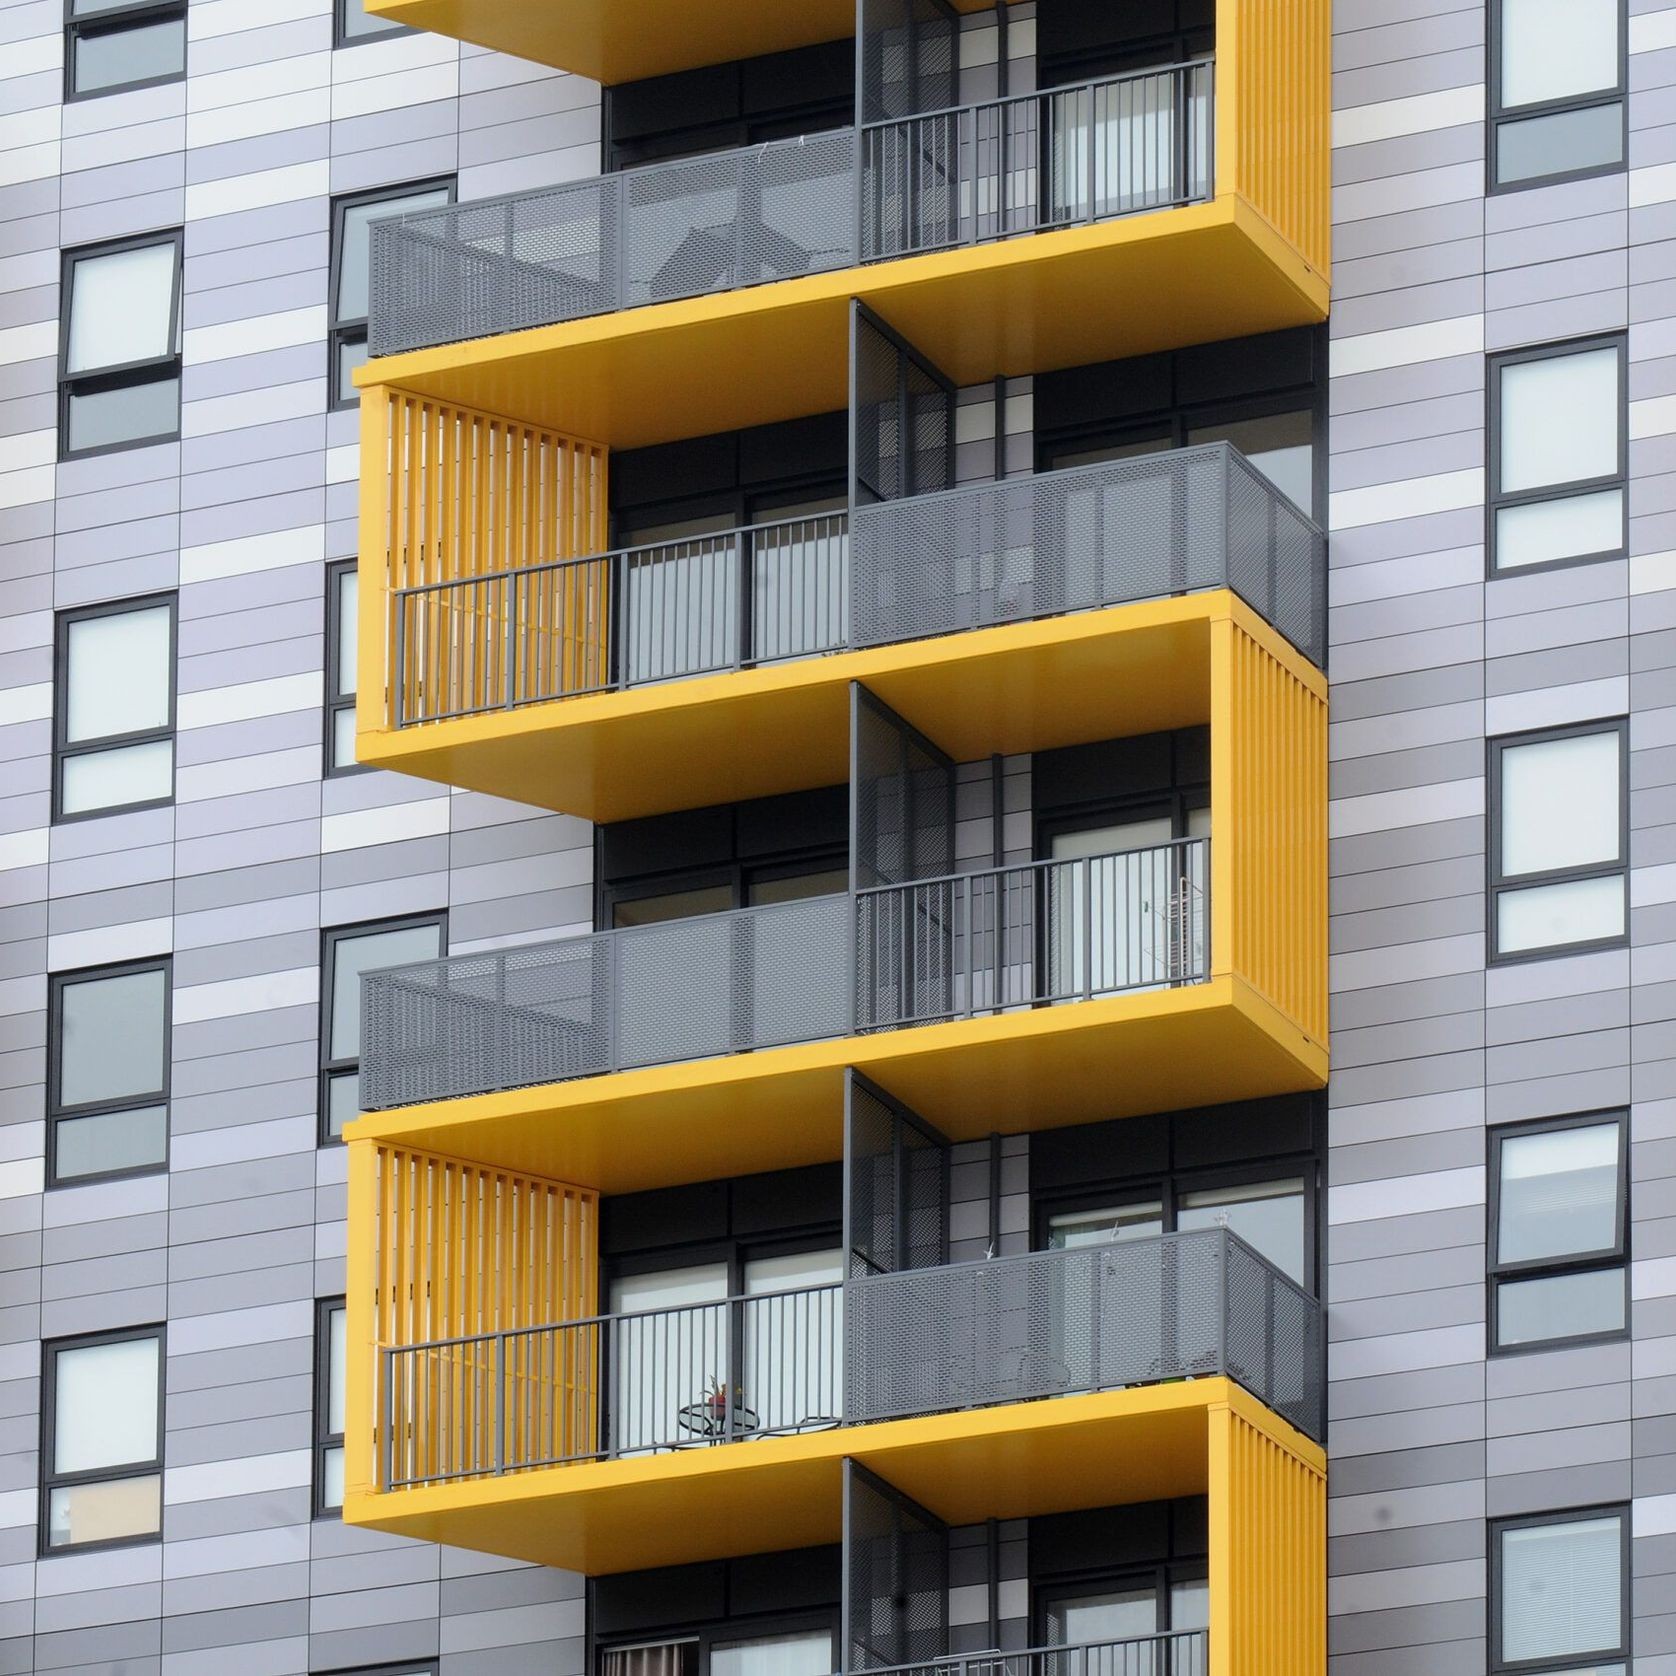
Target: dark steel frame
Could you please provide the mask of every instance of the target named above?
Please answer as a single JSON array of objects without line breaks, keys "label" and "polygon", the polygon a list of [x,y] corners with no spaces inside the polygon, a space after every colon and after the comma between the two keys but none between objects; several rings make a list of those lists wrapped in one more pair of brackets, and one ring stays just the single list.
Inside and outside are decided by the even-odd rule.
[{"label": "dark steel frame", "polygon": [[[909,1207],[904,1190],[907,1178],[903,1169],[902,1124],[911,1127],[938,1153],[941,1173],[940,1198],[943,1209],[937,1267],[950,1263],[950,1215],[951,1148],[948,1140],[933,1126],[854,1067],[849,1067],[844,1072],[844,1145],[842,1165],[842,1246],[846,1275],[852,1274],[858,1257],[873,1274],[885,1272],[861,1246],[853,1218],[853,1171],[855,1152],[852,1135],[852,1106],[858,1088],[889,1110],[898,1123],[893,1135],[894,1169],[892,1179],[895,1190],[892,1242],[898,1255],[907,1249]],[[996,1235],[995,1220],[992,1216],[991,1237]]]},{"label": "dark steel frame", "polygon": [[[1485,158],[1487,196],[1626,172],[1629,166],[1627,0],[1618,0],[1618,79],[1616,88],[1523,106],[1507,107],[1502,100],[1501,81],[1503,0],[1491,0],[1488,6],[1486,85],[1488,104]],[[1609,106],[1618,103],[1622,114],[1622,135],[1620,161],[1503,183],[1498,180],[1501,127],[1523,120]]]},{"label": "dark steel frame", "polygon": [[[49,979],[47,1093],[47,1188],[74,1186],[168,1171],[169,1146],[168,1117],[172,1076],[172,957],[164,955],[108,965],[53,974]],[[65,989],[75,984],[157,971],[163,975],[162,1062],[161,1088],[157,1092],[71,1106],[62,1105],[59,1095],[63,1059],[62,1000]],[[157,1163],[60,1177],[57,1166],[57,1136],[60,1122],[160,1106],[165,1108],[165,1155]]]},{"label": "dark steel frame", "polygon": [[[1488,1354],[1495,1357],[1620,1341],[1630,1337],[1629,1263],[1629,1127],[1627,1111],[1612,1110],[1534,1121],[1493,1126],[1486,1131],[1488,1183],[1487,1262]],[[1501,1145],[1506,1139],[1609,1125],[1618,1130],[1615,1238],[1611,1247],[1504,1264],[1498,1258],[1501,1202]],[[1607,1272],[1619,1269],[1624,1287],[1624,1325],[1619,1329],[1504,1345],[1499,1343],[1499,1297],[1502,1283],[1555,1277],[1578,1273]]]},{"label": "dark steel frame", "polygon": [[[1505,735],[1487,740],[1486,952],[1488,965],[1502,965],[1628,946],[1630,910],[1628,898],[1629,844],[1629,722],[1625,717]],[[1615,732],[1619,741],[1619,852],[1615,861],[1511,876],[1502,873],[1502,755],[1506,750],[1560,739]],[[1625,885],[1624,930],[1620,935],[1503,953],[1499,948],[1498,909],[1501,896],[1523,888],[1612,876],[1622,877]]]},{"label": "dark steel frame", "polygon": [[325,1501],[325,1458],[328,1450],[344,1448],[344,1434],[330,1432],[329,1425],[331,1382],[331,1338],[329,1327],[331,1313],[345,1309],[345,1297],[322,1297],[315,1301],[314,1338],[311,1511],[314,1518],[341,1518],[342,1507]]},{"label": "dark steel frame", "polygon": [[[57,365],[58,460],[63,461],[89,458],[180,440],[179,386],[182,374],[180,339],[182,317],[184,230],[175,227],[64,250],[61,254],[59,341]],[[166,354],[71,374],[68,365],[76,264],[82,261],[165,244],[174,246],[174,274]],[[164,382],[172,377],[177,386],[176,423],[169,431],[74,450],[68,445],[71,397]]]},{"label": "dark steel frame", "polygon": [[[179,765],[173,757],[178,705],[178,595],[172,592],[120,599],[59,612],[55,621],[52,793],[52,823],[63,824],[169,806],[175,802],[174,777]],[[167,606],[170,624],[168,662],[169,706],[167,725],[72,742],[68,737],[70,678],[70,628],[74,623],[101,617],[131,614]],[[166,740],[171,744],[171,790],[166,797],[65,812],[62,797],[64,764],[69,758]]]},{"label": "dark steel frame", "polygon": [[332,1058],[330,1037],[335,981],[335,951],[338,943],[382,932],[435,925],[439,935],[440,959],[446,956],[448,944],[447,909],[436,910],[327,928],[321,931],[320,1002],[318,1031],[320,1066],[318,1080],[318,1145],[343,1145],[342,1136],[330,1133],[330,1083],[346,1074],[359,1072],[361,1056]]},{"label": "dark steel frame", "polygon": [[[1565,1671],[1593,1672],[1604,1662],[1618,1662],[1629,1668],[1632,1655],[1632,1583],[1631,1510],[1628,1504],[1607,1504],[1539,1514],[1488,1520],[1489,1608],[1488,1669],[1495,1676],[1527,1672],[1558,1676]],[[1503,1623],[1501,1536],[1508,1531],[1582,1522],[1603,1518],[1616,1518],[1619,1522],[1621,1546],[1620,1573],[1620,1641],[1616,1649],[1601,1649],[1579,1656],[1512,1661],[1502,1659]]]},{"label": "dark steel frame", "polygon": [[[1627,334],[1612,333],[1489,356],[1486,372],[1488,450],[1485,536],[1486,574],[1489,579],[1533,574],[1624,557],[1628,550],[1629,495],[1628,384]],[[1617,470],[1613,475],[1567,481],[1504,494],[1500,485],[1503,405],[1500,374],[1508,367],[1603,350],[1615,347],[1618,360]],[[1621,540],[1617,547],[1540,563],[1499,569],[1497,563],[1497,515],[1502,509],[1564,500],[1609,489],[1619,489],[1623,500]]]},{"label": "dark steel frame", "polygon": [[344,693],[339,687],[340,654],[345,630],[341,610],[341,579],[357,571],[358,560],[350,558],[329,563],[326,567],[325,618],[325,691],[323,739],[323,765],[325,778],[337,778],[369,772],[372,766],[355,760],[344,763],[337,761],[335,739],[337,716],[344,711],[353,714],[356,708],[356,692]]},{"label": "dark steel frame", "polygon": [[[44,1341],[42,1347],[40,1484],[36,1549],[40,1558],[108,1549],[132,1547],[162,1541],[162,1494],[159,1488],[159,1528],[155,1533],[59,1546],[49,1546],[49,1516],[52,1491],[56,1489],[155,1476],[162,1480],[164,1453],[167,1351],[166,1324],[122,1328]],[[57,1358],[66,1351],[152,1338],[157,1342],[156,1451],[149,1461],[71,1473],[55,1471]],[[118,1393],[122,1401],[132,1401],[132,1393]]]},{"label": "dark steel frame", "polygon": [[[171,84],[185,79],[187,0],[131,0],[126,4],[82,17],[75,16],[75,0],[64,0],[64,27],[63,102],[69,104],[113,94]],[[178,72],[82,90],[75,85],[76,47],[83,37],[117,35],[148,24],[178,20],[182,27],[182,63]]]}]

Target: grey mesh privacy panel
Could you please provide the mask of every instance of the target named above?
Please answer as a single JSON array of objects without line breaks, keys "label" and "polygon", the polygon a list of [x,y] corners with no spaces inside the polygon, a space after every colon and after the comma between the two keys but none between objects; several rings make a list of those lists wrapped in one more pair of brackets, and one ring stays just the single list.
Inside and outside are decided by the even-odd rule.
[{"label": "grey mesh privacy panel", "polygon": [[861,0],[857,19],[859,54],[858,108],[863,124],[908,117],[924,112],[942,110],[959,102],[959,18],[945,0]]},{"label": "grey mesh privacy panel", "polygon": [[933,1266],[946,1261],[948,1248],[949,1186],[947,1142],[930,1125],[853,1069],[846,1072],[845,1141],[845,1241],[849,1274],[862,1275]]},{"label": "grey mesh privacy panel", "polygon": [[955,768],[951,758],[859,683],[851,683],[852,750],[852,879],[858,889],[947,874],[953,867],[954,794]]},{"label": "grey mesh privacy panel", "polygon": [[362,981],[362,1104],[372,1110],[846,1034],[851,1026],[851,899],[837,895],[618,930],[365,974]]},{"label": "grey mesh privacy panel", "polygon": [[1309,1436],[1322,1436],[1320,1305],[1224,1227],[1147,1238],[889,1274],[853,1275],[846,1285],[846,1420],[854,1423],[1226,1373]]},{"label": "grey mesh privacy panel", "polygon": [[1316,526],[1228,443],[1211,444],[885,502],[856,505],[851,528],[851,642],[868,646],[1217,587],[1229,586],[1318,665],[1324,655],[1325,538]]},{"label": "grey mesh privacy panel", "polygon": [[388,218],[372,224],[369,342],[374,355],[507,332],[843,267],[854,261],[854,134],[845,130],[655,165],[543,189]]},{"label": "grey mesh privacy panel", "polygon": [[866,504],[937,492],[952,487],[954,464],[954,386],[951,380],[862,303],[851,303],[851,461],[855,503]]},{"label": "grey mesh privacy panel", "polygon": [[898,1665],[927,1663],[947,1654],[949,1557],[947,1527],[918,1504],[850,1458],[845,1460],[843,1486],[843,1607],[846,1672],[870,1671]]}]

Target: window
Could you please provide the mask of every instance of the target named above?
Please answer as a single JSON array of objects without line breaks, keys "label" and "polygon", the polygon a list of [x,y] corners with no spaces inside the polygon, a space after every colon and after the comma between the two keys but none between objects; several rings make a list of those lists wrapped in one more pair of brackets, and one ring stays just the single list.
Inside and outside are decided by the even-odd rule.
[{"label": "window", "polygon": [[42,1553],[97,1544],[127,1543],[158,1537],[161,1527],[163,1339],[160,1327],[63,1340],[43,1346]]},{"label": "window", "polygon": [[357,671],[358,663],[358,571],[355,559],[337,562],[327,567],[326,632],[326,699],[325,736],[326,771],[329,776],[358,770],[355,752]]},{"label": "window", "polygon": [[443,917],[428,916],[326,931],[324,935],[321,1038],[322,1063],[321,1132],[324,1142],[341,1138],[343,1128],[359,1111],[360,1004],[359,978],[363,971],[439,958],[446,951]]},{"label": "window", "polygon": [[1626,34],[1623,0],[1500,0],[1490,8],[1490,190],[1582,177],[1624,168],[1626,147]]},{"label": "window", "polygon": [[1622,943],[1626,935],[1627,805],[1627,724],[1618,721],[1491,741],[1490,864],[1490,946],[1493,960]]},{"label": "window", "polygon": [[738,1636],[730,1623],[724,1630],[600,1649],[600,1676],[829,1676],[833,1668],[834,1637],[830,1628],[810,1626],[745,1637]]},{"label": "window", "polygon": [[1625,1676],[1628,1654],[1629,1525],[1624,1509],[1605,1509],[1502,1521],[1491,1526],[1492,1671],[1530,1672],[1532,1676],[1571,1671],[1590,1676]]},{"label": "window", "polygon": [[157,806],[172,801],[174,787],[175,661],[175,599],[166,596],[137,601],[124,601],[61,614],[57,623],[55,670],[55,819],[62,820],[116,810]]},{"label": "window", "polygon": [[[1081,1647],[1100,1650],[1101,1657],[1089,1656],[1089,1667],[1133,1669],[1141,1676],[1169,1676],[1149,1658],[1132,1659],[1111,1645],[1162,1634],[1208,1629],[1208,1581],[1205,1576],[1185,1574],[1190,1568],[1162,1566],[1046,1595],[1040,1606],[1045,1646],[1058,1648]],[[1174,1662],[1183,1676],[1199,1670],[1202,1653],[1197,1647],[1182,1645]]]},{"label": "window", "polygon": [[55,1185],[163,1168],[167,1160],[169,1063],[170,965],[164,960],[57,976],[51,980],[49,1051],[49,1183]]},{"label": "window", "polygon": [[[336,200],[332,209],[332,322],[330,345],[331,406],[339,409],[356,406],[359,399],[353,384],[353,372],[368,359],[368,316],[370,308],[370,223],[374,220],[453,201],[454,181],[444,180],[386,189]],[[354,10],[356,0],[342,0]]]},{"label": "window", "polygon": [[1491,459],[1489,507],[1489,550],[1493,575],[1623,555],[1627,548],[1627,468],[1626,345],[1622,337],[1493,357],[1489,367]]},{"label": "window", "polygon": [[364,0],[336,0],[334,24],[334,47],[340,47],[391,35],[412,33],[407,27],[395,21],[368,13]]},{"label": "window", "polygon": [[186,0],[66,0],[65,72],[67,100],[179,80],[185,75],[186,27]]},{"label": "window", "polygon": [[316,1310],[315,1349],[315,1466],[314,1470],[315,1514],[336,1513],[342,1508],[344,1486],[345,1380],[346,1341],[344,1299],[319,1300]]},{"label": "window", "polygon": [[60,456],[71,457],[171,439],[179,435],[180,379],[180,284],[181,234],[170,232],[64,253],[59,384]]},{"label": "window", "polygon": [[1490,1131],[1491,1225],[1490,1270],[1492,1345],[1502,1349],[1622,1334],[1627,1328],[1627,1124],[1624,1115],[1572,1118]]}]

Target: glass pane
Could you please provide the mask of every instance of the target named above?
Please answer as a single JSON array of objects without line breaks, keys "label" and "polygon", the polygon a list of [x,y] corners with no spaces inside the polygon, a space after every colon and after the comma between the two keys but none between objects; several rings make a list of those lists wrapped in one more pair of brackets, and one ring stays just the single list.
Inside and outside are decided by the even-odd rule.
[{"label": "glass pane", "polygon": [[1624,118],[1622,103],[1615,102],[1600,106],[1501,123],[1497,130],[1497,183],[1506,185],[1584,169],[1612,167],[1623,162]]},{"label": "glass pane", "polygon": [[333,1447],[322,1451],[322,1470],[321,1503],[325,1509],[341,1508],[343,1502],[345,1477],[344,1462],[344,1450],[340,1447]]},{"label": "glass pane", "polygon": [[356,752],[356,712],[352,706],[333,711],[332,730],[332,759],[334,767],[342,768],[354,765],[357,761]]},{"label": "glass pane", "polygon": [[1068,1249],[1162,1234],[1162,1202],[1156,1200],[1057,1214],[1051,1217],[1049,1227],[1049,1249]]},{"label": "glass pane", "polygon": [[48,1511],[48,1546],[55,1549],[78,1544],[157,1535],[161,1528],[161,1476],[149,1475],[99,1483],[88,1483],[56,1488],[50,1492]]},{"label": "glass pane", "polygon": [[1620,734],[1616,729],[1506,747],[1500,752],[1501,864],[1504,877],[1611,862],[1620,858]]},{"label": "glass pane", "polygon": [[696,1676],[698,1665],[698,1647],[694,1640],[624,1648],[613,1648],[603,1652],[601,1662],[601,1676]]},{"label": "glass pane", "polygon": [[77,374],[171,354],[171,323],[176,281],[176,244],[172,241],[77,259],[72,267],[70,320],[66,362],[68,373]]},{"label": "glass pane", "polygon": [[748,1260],[744,1272],[744,1292],[757,1301],[741,1309],[740,1418],[752,1431],[785,1433],[824,1429],[836,1424],[842,1409],[842,1254],[837,1248]]},{"label": "glass pane", "polygon": [[346,1125],[360,1115],[358,1073],[352,1071],[333,1074],[328,1080],[327,1089],[328,1098],[327,1133],[331,1136],[341,1136]]},{"label": "glass pane", "polygon": [[67,443],[71,452],[174,436],[179,430],[179,380],[172,375],[102,391],[84,393],[72,392],[68,401]]},{"label": "glass pane", "polygon": [[430,924],[361,933],[336,939],[333,945],[332,1004],[330,1026],[329,1057],[335,1060],[353,1058],[359,1055],[360,1008],[359,977],[363,971],[436,959],[442,954],[440,926]]},{"label": "glass pane", "polygon": [[744,1431],[745,1413],[738,1392],[730,1391],[726,1263],[710,1263],[615,1279],[611,1288],[611,1312],[634,1317],[618,1324],[613,1337],[612,1434],[618,1448],[625,1451],[700,1443]]},{"label": "glass pane", "polygon": [[337,663],[336,675],[337,689],[335,696],[346,697],[354,695],[357,690],[358,645],[358,570],[351,568],[339,573],[337,580],[336,617]]},{"label": "glass pane", "polygon": [[1563,1658],[1618,1650],[1623,1640],[1621,1589],[1622,1585],[1621,1520],[1614,1516],[1501,1531],[1501,1657],[1505,1662]]},{"label": "glass pane", "polygon": [[1183,1195],[1178,1208],[1177,1225],[1181,1230],[1226,1225],[1282,1271],[1301,1284],[1306,1280],[1303,1182],[1297,1178],[1275,1182],[1206,1190]]},{"label": "glass pane", "polygon": [[807,1631],[712,1644],[709,1676],[829,1676],[834,1668],[831,1635],[823,1631]]},{"label": "glass pane", "polygon": [[[384,198],[373,202],[345,206],[342,216],[342,248],[339,254],[337,317],[339,322],[363,320],[369,312],[369,226],[372,221],[397,215],[408,211],[446,204],[450,195],[444,187]],[[345,0],[350,10],[355,10],[354,0]]]},{"label": "glass pane", "polygon": [[1499,1151],[1500,1168],[1497,1261],[1512,1263],[1612,1250],[1616,1247],[1620,1127],[1613,1123],[1502,1138]]},{"label": "glass pane", "polygon": [[337,377],[337,401],[345,403],[359,401],[359,395],[353,381],[353,372],[367,363],[370,353],[367,339],[364,333],[356,337],[340,339],[338,344]]},{"label": "glass pane", "polygon": [[1231,442],[1267,478],[1300,509],[1308,513],[1313,503],[1313,420],[1308,410],[1191,429],[1186,436],[1189,445],[1221,441]]},{"label": "glass pane", "polygon": [[793,1254],[751,1259],[744,1265],[744,1290],[747,1295],[761,1295],[793,1289],[841,1283],[845,1274],[842,1253],[837,1247]]},{"label": "glass pane", "polygon": [[613,904],[613,926],[618,927],[652,924],[727,911],[735,907],[732,885],[721,884],[622,901]]},{"label": "glass pane", "polygon": [[1625,933],[1624,880],[1616,876],[1506,891],[1499,895],[1497,909],[1497,940],[1499,953],[1511,953],[1619,937]]},{"label": "glass pane", "polygon": [[63,760],[61,800],[66,815],[167,799],[173,794],[173,745],[171,740],[158,741],[68,757]]},{"label": "glass pane", "polygon": [[1153,1587],[1137,1587],[1054,1601],[1049,1609],[1050,1639],[1053,1645],[1072,1646],[1106,1642],[1154,1634],[1158,1629],[1158,1602]]},{"label": "glass pane", "polygon": [[1499,1283],[1497,1297],[1498,1345],[1508,1346],[1620,1331],[1626,1326],[1626,1294],[1624,1270],[1614,1269]]},{"label": "glass pane", "polygon": [[1620,422],[1619,353],[1615,346],[1505,365],[1500,371],[1500,486],[1503,492],[1517,492],[1553,484],[1614,475],[1619,471]]},{"label": "glass pane", "polygon": [[747,888],[747,901],[751,906],[803,900],[847,892],[849,884],[848,867],[838,867],[785,877],[752,881]]},{"label": "glass pane", "polygon": [[402,31],[403,26],[381,18],[367,16],[363,0],[342,0],[342,35],[347,40],[355,40]]},{"label": "glass pane", "polygon": [[168,725],[170,702],[170,608],[161,606],[76,620],[68,628],[68,703],[66,726],[68,740],[76,743]]},{"label": "glass pane", "polygon": [[1495,569],[1505,571],[1563,560],[1619,552],[1625,547],[1623,491],[1607,490],[1591,494],[1497,509]]},{"label": "glass pane", "polygon": [[55,1176],[61,1180],[84,1176],[163,1165],[167,1157],[168,1122],[167,1107],[157,1106],[58,1121],[55,1132]]},{"label": "glass pane", "polygon": [[1501,95],[1504,107],[1570,98],[1617,87],[1620,72],[1619,31],[1620,0],[1502,0]]},{"label": "glass pane", "polygon": [[155,970],[65,984],[60,992],[59,1105],[77,1106],[159,1092],[163,1088],[165,1064],[165,972]]},{"label": "glass pane", "polygon": [[158,1399],[159,1339],[150,1336],[60,1350],[54,1359],[53,1472],[71,1474],[152,1461],[158,1457]]},{"label": "glass pane", "polygon": [[1174,1582],[1170,1589],[1170,1628],[1175,1631],[1208,1629],[1209,1625],[1209,1592],[1207,1579],[1201,1578]]},{"label": "glass pane", "polygon": [[185,22],[177,18],[78,36],[74,50],[74,85],[77,92],[92,92],[185,73]]},{"label": "glass pane", "polygon": [[346,1312],[343,1306],[335,1306],[326,1312],[327,1335],[328,1377],[327,1434],[340,1437],[345,1431]]}]

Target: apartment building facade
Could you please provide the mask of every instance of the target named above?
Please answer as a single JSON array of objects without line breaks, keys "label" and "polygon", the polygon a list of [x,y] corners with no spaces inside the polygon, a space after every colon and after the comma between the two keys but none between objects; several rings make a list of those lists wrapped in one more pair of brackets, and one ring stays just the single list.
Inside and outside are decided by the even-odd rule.
[{"label": "apartment building facade", "polygon": [[932,1668],[976,1676],[1676,1673],[1676,1123],[1667,1091],[1666,672],[1676,589],[1661,468],[1676,435],[1669,278],[1676,8],[1643,0],[731,0],[702,11],[674,0],[14,0],[0,4],[0,725],[4,1460],[0,1671],[331,1676],[810,1676]]}]

